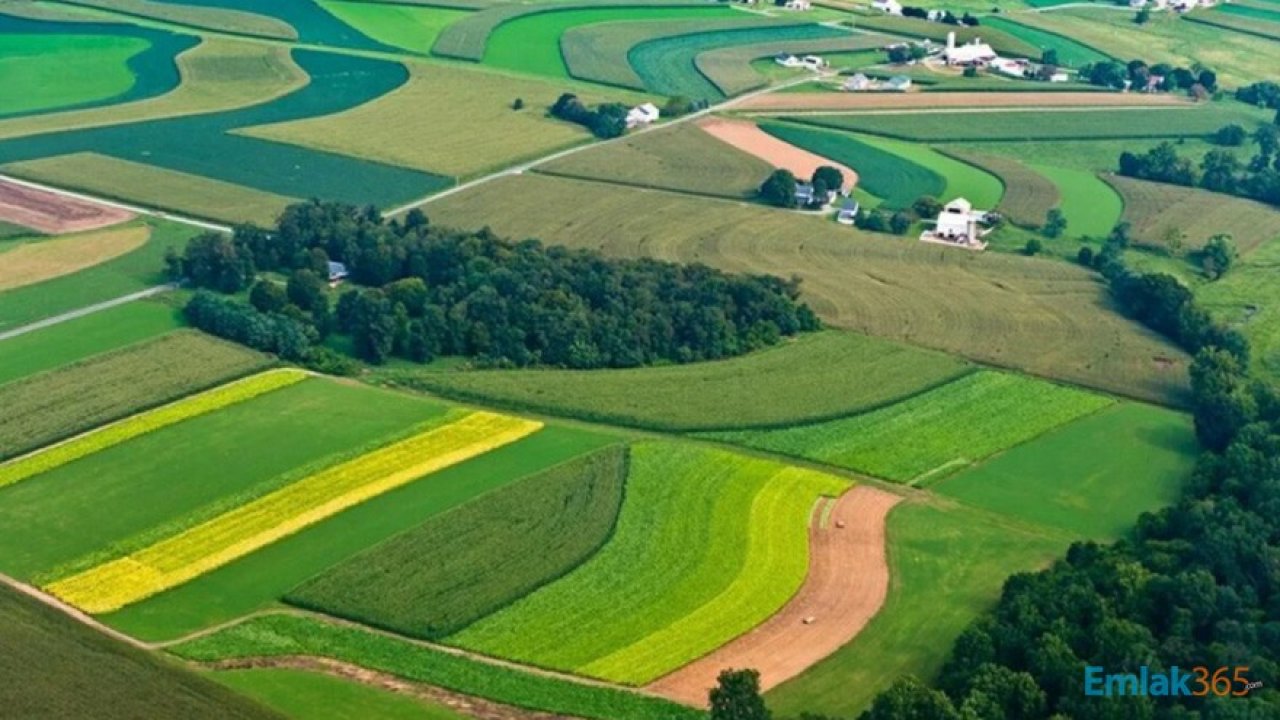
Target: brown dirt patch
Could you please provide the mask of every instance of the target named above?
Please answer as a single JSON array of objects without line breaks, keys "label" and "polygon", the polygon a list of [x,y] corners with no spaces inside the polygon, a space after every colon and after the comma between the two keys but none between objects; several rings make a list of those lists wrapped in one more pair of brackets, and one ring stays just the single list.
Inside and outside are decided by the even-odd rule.
[{"label": "brown dirt patch", "polygon": [[128,227],[25,243],[0,254],[0,291],[17,288],[75,272],[107,261],[131,251],[145,244],[150,235],[150,228],[143,226]]},{"label": "brown dirt patch", "polygon": [[857,184],[858,174],[854,169],[819,155],[807,151],[785,142],[765,132],[752,122],[725,118],[711,117],[697,122],[700,129],[731,146],[755,156],[777,168],[787,169],[803,180],[810,179],[817,168],[824,165],[836,167],[844,174],[845,180],[843,188],[847,193]]},{"label": "brown dirt patch", "polygon": [[767,111],[794,110],[816,110],[843,111],[893,109],[985,108],[1065,107],[1124,107],[1185,106],[1191,102],[1183,98],[1164,94],[1136,94],[1101,92],[956,92],[900,93],[830,92],[762,94],[735,105],[734,110]]},{"label": "brown dirt patch", "polygon": [[114,225],[133,218],[133,213],[120,209],[0,180],[0,220],[28,227],[46,234],[60,234],[86,231]]},{"label": "brown dirt patch", "polygon": [[851,641],[883,605],[889,587],[889,572],[886,555],[885,524],[887,514],[903,497],[872,487],[858,485],[833,502],[826,524],[822,525],[824,507],[816,509],[810,531],[810,566],[804,585],[788,604],[766,622],[706,656],[648,685],[645,689],[692,706],[705,707],[718,673],[727,668],[754,668],[760,672],[762,690],[767,690],[797,675]]}]

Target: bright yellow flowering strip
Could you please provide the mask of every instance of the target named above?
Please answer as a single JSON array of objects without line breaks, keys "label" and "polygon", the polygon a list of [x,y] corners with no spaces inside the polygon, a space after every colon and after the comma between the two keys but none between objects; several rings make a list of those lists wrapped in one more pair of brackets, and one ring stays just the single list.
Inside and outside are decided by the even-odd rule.
[{"label": "bright yellow flowering strip", "polygon": [[126,441],[180,422],[224,408],[299,382],[307,378],[307,373],[294,369],[279,369],[268,371],[220,386],[98,428],[70,439],[0,464],[0,487],[11,485]]},{"label": "bright yellow flowering strip", "polygon": [[111,612],[193,579],[369,499],[430,474],[528,436],[542,427],[540,422],[477,411],[456,422],[423,433],[321,471],[138,552],[48,585],[45,590],[90,613]]}]

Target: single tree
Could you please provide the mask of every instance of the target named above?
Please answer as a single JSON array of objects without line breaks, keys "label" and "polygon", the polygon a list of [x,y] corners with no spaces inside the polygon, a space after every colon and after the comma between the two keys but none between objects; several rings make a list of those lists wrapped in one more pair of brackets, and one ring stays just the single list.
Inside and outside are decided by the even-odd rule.
[{"label": "single tree", "polygon": [[913,222],[911,216],[904,212],[900,211],[894,213],[889,220],[889,228],[892,233],[899,235],[905,234],[910,228]]},{"label": "single tree", "polygon": [[1081,265],[1088,267],[1092,267],[1095,253],[1091,247],[1087,246],[1082,246],[1077,253],[1077,262]]},{"label": "single tree", "polygon": [[812,175],[811,182],[816,185],[821,182],[827,189],[838,191],[842,188],[844,181],[843,173],[838,169],[834,167],[825,165],[817,168]]},{"label": "single tree", "polygon": [[517,97],[512,103],[512,110],[519,111],[525,108],[525,101],[521,98]]},{"label": "single tree", "polygon": [[1067,219],[1061,209],[1057,208],[1051,208],[1046,215],[1046,220],[1041,229],[1041,233],[1048,238],[1056,238],[1061,237],[1067,228],[1068,223]]},{"label": "single tree", "polygon": [[758,670],[744,669],[746,670],[725,670],[719,674],[717,687],[710,690],[710,720],[770,720],[771,716],[760,693]]},{"label": "single tree", "polygon": [[1056,66],[1060,64],[1059,53],[1056,48],[1047,48],[1042,52],[1041,63],[1044,65]]},{"label": "single tree", "polygon": [[249,297],[250,304],[262,313],[270,313],[282,311],[289,301],[285,289],[275,282],[270,280],[263,279],[256,282],[251,289]]},{"label": "single tree", "polygon": [[1136,24],[1143,25],[1149,22],[1151,16],[1151,12],[1149,8],[1143,7],[1137,13],[1134,20]]},{"label": "single tree", "polygon": [[912,209],[919,218],[933,218],[940,214],[943,208],[943,204],[936,198],[932,196],[926,195],[918,198],[912,205]]},{"label": "single tree", "polygon": [[1032,237],[1028,239],[1023,250],[1024,254],[1028,256],[1033,256],[1041,252],[1043,245],[1040,239]]},{"label": "single tree", "polygon": [[759,194],[764,201],[778,207],[796,207],[796,178],[791,171],[784,169],[777,169],[764,181],[759,190]]},{"label": "single tree", "polygon": [[1219,279],[1228,272],[1236,259],[1237,251],[1231,235],[1225,234],[1219,234],[1210,238],[1200,253],[1201,265],[1207,277],[1213,280]]}]

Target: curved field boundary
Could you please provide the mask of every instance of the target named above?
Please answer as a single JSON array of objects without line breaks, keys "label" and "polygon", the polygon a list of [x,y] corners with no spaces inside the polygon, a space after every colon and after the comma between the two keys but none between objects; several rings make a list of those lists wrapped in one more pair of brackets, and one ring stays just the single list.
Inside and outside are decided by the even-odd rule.
[{"label": "curved field boundary", "polygon": [[347,462],[326,469],[147,548],[48,585],[46,591],[92,614],[114,611],[187,582],[353,506],[418,479],[516,441],[542,429],[543,423],[478,411],[461,420],[393,444]]},{"label": "curved field boundary", "polygon": [[942,93],[908,93],[805,92],[765,94],[749,98],[734,109],[745,111],[818,111],[845,112],[863,110],[904,109],[939,110],[943,109],[1054,108],[1189,106],[1193,102],[1183,97],[1165,94],[1131,94],[1112,92],[1051,91],[1047,92],[956,92]]},{"label": "curved field boundary", "polygon": [[734,148],[748,153],[763,160],[774,167],[790,170],[798,179],[809,179],[820,166],[833,166],[840,170],[844,176],[843,190],[849,193],[858,183],[858,174],[856,170],[838,161],[813,153],[789,143],[761,129],[756,124],[749,121],[717,117],[710,117],[698,122],[699,128],[708,134]]},{"label": "curved field boundary", "polygon": [[[0,221],[21,225],[45,234],[63,234],[98,229],[130,220],[135,216],[126,210],[77,198],[72,198],[6,181],[0,180]],[[5,278],[0,278],[0,287],[4,286]]]},{"label": "curved field boundary", "polygon": [[967,43],[974,39],[980,38],[1000,54],[1037,59],[1040,57],[1040,49],[1034,45],[1010,34],[984,25],[977,27],[954,26],[920,19],[886,15],[857,16],[854,23],[861,28],[868,28],[892,34],[923,38],[945,42],[949,32],[956,32],[957,43]]},{"label": "curved field boundary", "polygon": [[751,66],[753,61],[774,56],[779,53],[787,53],[796,55],[853,52],[880,48],[893,41],[889,36],[867,33],[859,33],[848,37],[802,41],[784,41],[718,49],[706,51],[696,56],[695,65],[727,98],[765,86],[769,81]]},{"label": "curved field boundary", "polygon": [[1059,206],[1068,222],[1065,234],[1069,237],[1088,237],[1101,238],[1106,236],[1120,220],[1125,206],[1122,195],[1091,171],[1034,164],[1030,167],[1057,185],[1061,195]]},{"label": "curved field boundary", "polygon": [[23,243],[12,249],[0,253],[0,262],[5,270],[0,278],[0,292],[31,285],[80,271],[109,261],[144,246],[151,236],[151,229],[148,225],[135,224],[124,227],[93,231],[80,234]]},{"label": "curved field boundary", "polygon": [[709,690],[716,685],[717,675],[726,668],[748,667],[760,671],[761,691],[767,691],[801,673],[855,638],[886,601],[890,579],[886,543],[886,518],[903,497],[868,486],[857,486],[836,500],[820,499],[809,528],[810,557],[808,574],[799,592],[776,614],[754,629],[696,661],[648,685],[644,689],[688,705],[706,707]]},{"label": "curved field boundary", "polygon": [[999,179],[1004,187],[1004,192],[996,209],[1003,215],[1019,226],[1031,228],[1039,227],[1043,223],[1048,212],[1062,201],[1058,186],[1048,178],[1024,164],[1011,158],[969,151],[949,149],[940,152],[981,169]]},{"label": "curved field boundary", "polygon": [[1212,12],[1187,14],[1182,16],[1183,20],[1269,40],[1280,40],[1280,23],[1275,23],[1225,14],[1216,13]]},{"label": "curved field boundary", "polygon": [[308,377],[307,373],[293,369],[279,369],[265,372],[215,388],[93,430],[60,443],[0,464],[0,487],[7,486],[150,432],[251,399],[260,395],[300,382]]},{"label": "curved field boundary", "polygon": [[1274,207],[1256,201],[1198,189],[1109,174],[1104,174],[1099,181],[1118,192],[1124,203],[1122,219],[1131,223],[1134,237],[1142,244],[1171,250],[1170,240],[1176,238],[1183,250],[1199,249],[1214,235],[1221,233],[1230,234],[1241,253],[1248,253],[1262,244],[1280,237],[1280,212]]},{"label": "curved field boundary", "polygon": [[708,7],[705,3],[688,0],[608,0],[604,2],[579,1],[571,2],[545,3],[527,5],[500,5],[479,11],[443,28],[431,50],[435,55],[479,62],[483,59],[490,35],[500,25],[530,15],[552,12],[590,9],[660,7]]},{"label": "curved field boundary", "polygon": [[684,22],[670,21],[644,21],[590,25],[572,28],[561,36],[561,50],[570,75],[578,79],[635,90],[646,90],[645,81],[631,65],[629,55],[633,48],[648,41],[668,37],[743,28],[768,27],[784,23],[775,19],[743,13],[742,19],[705,20]]},{"label": "curved field boundary", "polygon": [[241,10],[168,3],[149,0],[63,0],[66,4],[106,11],[116,14],[232,34],[283,40],[298,40],[298,34],[294,27],[277,18]]},{"label": "curved field boundary", "polygon": [[927,168],[944,178],[946,186],[941,197],[946,200],[965,196],[976,208],[989,209],[998,206],[1004,192],[1004,186],[999,178],[976,166],[956,159],[939,152],[927,145],[864,135],[855,137],[868,145],[896,155],[906,160]]},{"label": "curved field boundary", "polygon": [[1091,46],[1062,34],[1021,24],[1009,18],[1003,17],[985,17],[982,22],[982,28],[994,28],[1043,49],[1055,49],[1058,53],[1059,64],[1069,67],[1075,67],[1089,63],[1105,61],[1113,59],[1111,55]]}]

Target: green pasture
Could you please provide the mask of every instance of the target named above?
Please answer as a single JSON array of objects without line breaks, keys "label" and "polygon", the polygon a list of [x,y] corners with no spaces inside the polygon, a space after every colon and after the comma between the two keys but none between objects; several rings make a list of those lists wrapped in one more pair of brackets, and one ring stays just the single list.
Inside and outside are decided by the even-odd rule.
[{"label": "green pasture", "polygon": [[1229,234],[1240,251],[1246,253],[1280,236],[1280,210],[1271,205],[1203,190],[1112,175],[1106,175],[1104,180],[1125,199],[1122,219],[1131,223],[1131,232],[1137,243],[1179,256],[1202,247],[1210,238],[1218,234]]},{"label": "green pasture", "polygon": [[206,677],[287,717],[309,720],[347,720],[358,717],[375,717],[381,720],[465,720],[471,716],[462,714],[443,705],[379,689],[354,681],[302,670],[260,668],[211,672]]},{"label": "green pasture", "polygon": [[892,581],[886,603],[854,640],[795,678],[772,690],[765,697],[777,716],[795,717],[805,712],[834,717],[857,717],[876,697],[902,675],[914,675],[930,682],[947,658],[946,650],[969,624],[994,605],[1009,574],[1035,570],[1060,555],[1072,540],[1071,536],[1016,523],[995,515],[963,506],[944,507],[924,502],[907,502],[892,511],[888,519],[888,556]]},{"label": "green pasture", "polygon": [[925,195],[940,197],[946,192],[948,180],[934,170],[874,144],[847,134],[781,123],[764,123],[760,127],[770,134],[803,149],[849,166],[859,173],[859,188],[882,199],[884,206],[895,209],[908,207],[918,198]]},{"label": "green pasture", "polygon": [[610,541],[596,554],[568,575],[446,639],[448,643],[484,653],[632,684],[643,684],[691,661],[757,625],[782,606],[801,585],[807,569],[807,524],[817,496],[840,494],[848,481],[813,472],[790,469],[777,463],[694,446],[669,443],[647,443],[634,446],[623,508]]},{"label": "green pasture", "polygon": [[1125,207],[1124,201],[1116,191],[1094,173],[1080,170],[1033,164],[1032,169],[1052,181],[1058,188],[1061,195],[1059,206],[1068,221],[1066,235],[1070,237],[1083,237],[1102,238],[1109,234],[1120,219]]},{"label": "green pasture", "polygon": [[[171,638],[270,606],[302,582],[353,555],[423,523],[437,513],[443,512],[518,479],[615,441],[610,436],[560,427],[548,427],[529,437],[431,475],[429,479],[380,495],[172,590],[104,617],[106,622],[137,637]],[[350,425],[364,423],[348,413],[345,420],[336,420],[330,404],[315,415],[330,415],[330,424]],[[360,411],[382,416],[386,404],[366,401]],[[414,398],[395,398],[420,407],[438,407]]]},{"label": "green pasture", "polygon": [[76,621],[61,612],[6,586],[0,589],[0,642],[6,650],[0,657],[0,671],[5,679],[0,685],[0,698],[9,717],[93,718],[103,720],[280,720],[281,716],[153,654],[126,645]]},{"label": "green pasture", "polygon": [[1204,12],[1185,15],[1184,19],[1201,24],[1271,40],[1280,40],[1280,22],[1272,22],[1235,14],[1212,10]]},{"label": "green pasture", "polygon": [[7,409],[0,419],[0,459],[7,459],[45,445],[77,435],[99,425],[116,420],[267,367],[271,360],[261,353],[190,330],[182,330],[97,355],[66,366],[0,385],[0,405]]},{"label": "green pasture", "polygon": [[1060,204],[1061,194],[1056,184],[1041,173],[1012,158],[969,151],[947,150],[947,154],[976,167],[998,178],[1003,186],[1004,192],[996,209],[1012,222],[1021,226],[1032,228],[1040,226],[1044,222],[1047,212]]},{"label": "green pasture", "polygon": [[516,482],[437,517],[378,546],[361,553],[311,579],[288,594],[286,600],[292,604],[412,636],[433,640],[451,634],[572,571],[601,547],[612,534],[622,502],[628,462],[626,446],[617,445],[578,458]]},{"label": "green pasture", "polygon": [[339,626],[311,618],[275,615],[254,619],[178,645],[173,651],[181,657],[203,661],[259,656],[307,655],[328,657],[430,685],[523,708],[596,720],[699,720],[705,713],[660,699],[631,692],[573,682],[472,660],[461,656],[351,627]]},{"label": "green pasture", "polygon": [[660,367],[597,371],[551,370],[486,370],[451,372],[390,370],[379,373],[381,379],[450,397],[540,413],[568,416],[591,421],[669,431],[685,431],[785,425],[846,415],[874,408],[929,389],[971,371],[971,365],[951,356],[857,334],[835,331],[825,331],[788,340],[777,346],[729,360]]},{"label": "green pasture", "polygon": [[879,477],[912,484],[933,482],[996,453],[1027,441],[1047,431],[1110,405],[1111,398],[1009,373],[981,371],[884,408],[837,420],[776,430],[707,433],[704,437],[844,467]]},{"label": "green pasture", "polygon": [[677,36],[775,25],[776,21],[745,13],[721,19],[648,21],[596,24],[569,28],[561,37],[560,46],[566,66],[571,76],[578,79],[617,87],[643,91],[647,89],[645,81],[633,67],[629,59],[631,51],[640,45],[653,40]]},{"label": "green pasture", "polygon": [[363,0],[319,0],[319,5],[338,19],[378,42],[423,55],[429,54],[432,45],[443,28],[469,14],[466,10],[440,7],[368,2]]},{"label": "green pasture", "polygon": [[1199,452],[1190,417],[1158,407],[1125,402],[1070,423],[1009,451],[982,465],[949,478],[936,487],[937,491],[967,504],[1098,541],[1114,539],[1131,528],[1139,514],[1173,504],[1180,497],[1183,483],[1189,478]]},{"label": "green pasture", "polygon": [[1213,282],[1201,282],[1194,286],[1195,297],[1217,317],[1242,331],[1250,341],[1252,361],[1255,372],[1268,379],[1280,379],[1280,285],[1274,281],[1280,269],[1280,243],[1278,238],[1262,245],[1251,253],[1243,257],[1225,277]]},{"label": "green pasture", "polygon": [[701,32],[653,39],[634,46],[627,53],[628,62],[650,91],[666,96],[681,95],[695,99],[718,100],[725,97],[718,87],[697,68],[696,59],[699,54],[720,48],[786,41],[800,41],[848,37],[847,31],[816,24],[798,24]]},{"label": "green pasture", "polygon": [[965,197],[977,208],[995,208],[1000,202],[1005,189],[999,178],[978,167],[943,154],[926,145],[887,139],[861,136],[858,140],[873,147],[892,153],[908,161],[937,173],[944,179],[946,187],[940,197],[946,201],[958,197]]},{"label": "green pasture", "polygon": [[1079,67],[1087,64],[1111,60],[1110,56],[1063,35],[1024,25],[1004,17],[993,16],[983,18],[981,28],[994,28],[1042,50],[1052,49],[1057,52],[1059,64],[1068,67]]},{"label": "green pasture", "polygon": [[304,43],[368,51],[394,52],[394,48],[371,38],[324,9],[321,4],[312,0],[275,0],[265,3],[260,0],[156,0],[161,3],[231,10],[271,17],[293,28],[299,41]]},{"label": "green pasture", "polygon": [[50,370],[96,355],[149,339],[181,327],[183,320],[179,310],[159,302],[136,301],[0,341],[0,385],[37,373]]}]

